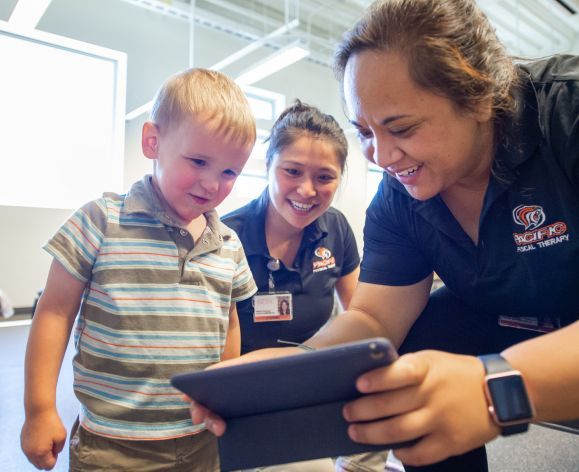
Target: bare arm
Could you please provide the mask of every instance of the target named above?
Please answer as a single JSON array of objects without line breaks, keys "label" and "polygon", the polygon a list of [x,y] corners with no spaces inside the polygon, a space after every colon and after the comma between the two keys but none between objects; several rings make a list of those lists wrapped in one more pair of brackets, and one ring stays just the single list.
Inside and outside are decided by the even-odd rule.
[{"label": "bare arm", "polygon": [[532,401],[536,409],[536,421],[553,421],[579,419],[579,370],[577,362],[579,358],[579,321],[551,333],[515,345],[505,350],[502,354],[514,367],[522,372]]},{"label": "bare arm", "polygon": [[348,274],[342,277],[337,280],[335,288],[341,305],[344,310],[347,310],[349,306],[358,282],[360,270],[359,265],[355,270]]},{"label": "bare arm", "polygon": [[[407,286],[386,286],[363,283],[358,283],[351,300],[349,309],[333,320],[325,327],[304,343],[312,347],[319,348],[352,341],[374,337],[388,337],[397,347],[401,344],[413,324],[427,304],[433,276],[429,276],[418,283]],[[231,362],[218,365],[222,366],[255,361],[301,353],[302,351],[293,347],[263,349],[250,352]]]},{"label": "bare arm", "polygon": [[[452,354],[438,351],[420,351],[403,356],[388,368],[371,371],[358,379],[357,385],[360,391],[370,394],[348,404],[344,411],[346,419],[353,424],[348,428],[352,439],[363,443],[382,444],[420,438],[415,445],[397,450],[395,455],[406,464],[423,465],[440,461],[450,456],[464,453],[489,441],[501,433],[489,415],[483,389],[484,367],[476,357]],[[503,354],[512,365],[523,373],[530,397],[536,409],[535,421],[551,421],[579,419],[579,372],[576,361],[579,356],[579,321],[565,328],[515,345],[505,350]],[[392,417],[386,420],[379,418]],[[360,421],[371,421],[365,424]]]},{"label": "bare arm", "polygon": [[[314,347],[323,347],[356,340],[379,336],[385,336],[389,338],[397,345],[401,343],[410,328],[426,305],[433,277],[429,276],[416,284],[410,286],[400,287],[381,286],[372,284],[359,283],[353,295],[349,310],[334,319],[331,323],[305,343]],[[217,364],[223,366],[297,354],[304,352],[298,348],[290,347],[288,348],[272,348],[253,351],[233,361]],[[223,420],[201,405],[193,402],[191,406],[191,412],[193,421],[198,424],[203,422],[213,433],[219,436],[223,434],[226,426]]]},{"label": "bare arm", "polygon": [[85,284],[74,278],[57,262],[53,261],[49,273],[46,287],[39,301],[30,331],[25,358],[25,394],[24,398],[26,419],[21,436],[22,447],[29,460],[38,468],[52,468],[56,462],[57,455],[63,447],[66,433],[56,410],[56,387],[62,362],[70,334],[80,303]]},{"label": "bare arm", "polygon": [[337,317],[325,328],[305,343],[314,347],[322,347],[355,340],[379,336],[388,337],[397,347],[401,344],[411,327],[427,304],[433,277],[429,276],[418,283],[407,286],[387,286],[371,284],[360,282],[356,288],[347,311]]},{"label": "bare arm", "polygon": [[222,360],[227,360],[239,357],[241,348],[241,340],[239,320],[235,302],[232,302],[230,307],[229,316],[229,322],[227,335],[224,350],[222,356]]}]

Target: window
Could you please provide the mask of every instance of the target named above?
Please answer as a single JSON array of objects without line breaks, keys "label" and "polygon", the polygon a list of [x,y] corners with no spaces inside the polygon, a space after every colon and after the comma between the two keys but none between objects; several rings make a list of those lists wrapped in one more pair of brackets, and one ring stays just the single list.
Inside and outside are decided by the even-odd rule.
[{"label": "window", "polygon": [[377,191],[383,176],[383,170],[377,166],[370,163],[368,166],[366,188],[366,207],[368,207]]},{"label": "window", "polygon": [[0,56],[2,60],[2,72],[0,76],[0,126],[3,144],[0,156],[0,205],[72,209],[102,194],[103,189],[122,191],[125,89],[126,85],[126,54],[37,31],[20,32],[7,23],[0,23]]},{"label": "window", "polygon": [[231,193],[218,209],[219,214],[223,214],[240,207],[259,196],[267,184],[265,159],[268,143],[264,142],[269,136],[271,126],[285,107],[285,99],[283,95],[254,87],[242,86],[258,123],[256,144],[248,161],[245,166],[242,174],[237,180]]}]

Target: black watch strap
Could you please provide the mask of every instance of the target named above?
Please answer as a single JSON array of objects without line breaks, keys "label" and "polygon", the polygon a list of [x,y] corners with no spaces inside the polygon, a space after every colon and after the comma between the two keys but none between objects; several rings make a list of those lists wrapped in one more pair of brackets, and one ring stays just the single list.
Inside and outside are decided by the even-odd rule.
[{"label": "black watch strap", "polygon": [[[482,362],[485,369],[486,375],[501,374],[501,373],[510,372],[515,370],[500,354],[490,354],[488,355],[484,355],[478,356]],[[507,425],[499,425],[501,429],[501,435],[506,436],[526,432],[528,429],[528,422],[524,422],[519,424]]]},{"label": "black watch strap", "polygon": [[510,371],[514,370],[512,366],[499,354],[480,355],[479,358],[483,363],[485,370],[486,374],[488,375]]}]

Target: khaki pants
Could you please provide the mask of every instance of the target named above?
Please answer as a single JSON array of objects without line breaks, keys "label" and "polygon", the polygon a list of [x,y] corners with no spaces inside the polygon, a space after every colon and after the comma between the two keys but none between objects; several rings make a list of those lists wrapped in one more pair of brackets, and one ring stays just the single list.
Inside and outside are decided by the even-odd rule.
[{"label": "khaki pants", "polygon": [[69,471],[74,472],[115,471],[132,472],[219,472],[219,466],[216,437],[206,431],[197,434],[174,439],[162,440],[119,440],[96,435],[80,427],[77,419],[71,431],[70,444],[70,460]]},{"label": "khaki pants", "polygon": [[336,463],[336,472],[383,472],[389,470],[387,467],[387,462],[389,450],[382,451],[368,452],[349,456],[345,456],[337,458]]},{"label": "khaki pants", "polygon": [[239,472],[384,472],[388,470],[386,465],[389,450],[383,451],[370,452],[336,458],[335,466],[333,460],[329,458],[271,466],[248,469]]},{"label": "khaki pants", "polygon": [[252,469],[246,469],[237,472],[334,472],[334,464],[331,458],[324,458],[326,459],[321,459],[299,462],[277,465],[260,467]]}]

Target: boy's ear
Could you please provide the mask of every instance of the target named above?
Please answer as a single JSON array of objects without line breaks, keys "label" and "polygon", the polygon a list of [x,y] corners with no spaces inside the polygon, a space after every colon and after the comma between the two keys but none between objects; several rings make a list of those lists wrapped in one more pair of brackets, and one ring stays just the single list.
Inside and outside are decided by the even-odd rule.
[{"label": "boy's ear", "polygon": [[156,159],[158,155],[159,139],[160,139],[158,127],[153,123],[148,121],[144,123],[142,130],[142,151],[145,156],[150,159]]}]

